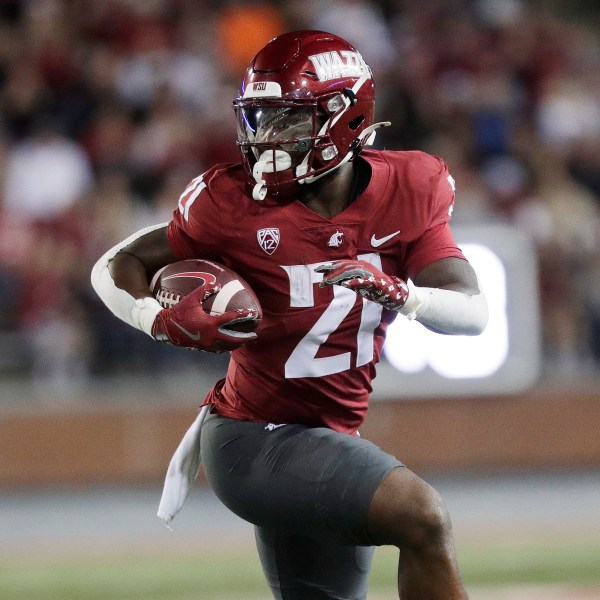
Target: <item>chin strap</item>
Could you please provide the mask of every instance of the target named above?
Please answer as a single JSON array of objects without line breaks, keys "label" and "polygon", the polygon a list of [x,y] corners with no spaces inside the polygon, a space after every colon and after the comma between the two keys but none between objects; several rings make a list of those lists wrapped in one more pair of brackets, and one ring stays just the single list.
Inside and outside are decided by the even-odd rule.
[{"label": "chin strap", "polygon": [[[368,146],[373,144],[376,136],[376,130],[380,128],[391,126],[391,122],[386,121],[373,124],[364,129],[355,140],[359,142],[360,146]],[[366,140],[361,144],[360,144],[361,140]]]}]

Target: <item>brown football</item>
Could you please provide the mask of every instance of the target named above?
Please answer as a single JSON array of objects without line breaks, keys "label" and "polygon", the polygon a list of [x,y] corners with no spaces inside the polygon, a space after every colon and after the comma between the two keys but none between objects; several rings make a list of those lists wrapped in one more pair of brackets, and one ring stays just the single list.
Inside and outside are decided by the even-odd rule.
[{"label": "brown football", "polygon": [[233,270],[217,262],[201,259],[190,259],[169,264],[162,268],[154,275],[150,284],[151,291],[162,307],[169,308],[173,306],[189,293],[206,282],[215,282],[221,285],[220,291],[205,300],[202,304],[204,310],[210,314],[216,315],[233,310],[244,309],[253,309],[256,313],[256,318],[242,321],[227,328],[247,332],[255,331],[259,325],[262,318],[262,310],[257,297],[247,282]]}]

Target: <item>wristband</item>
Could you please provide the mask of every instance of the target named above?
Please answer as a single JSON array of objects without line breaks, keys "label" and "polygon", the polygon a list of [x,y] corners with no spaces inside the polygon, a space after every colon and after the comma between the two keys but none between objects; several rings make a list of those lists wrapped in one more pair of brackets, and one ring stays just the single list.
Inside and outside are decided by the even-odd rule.
[{"label": "wristband", "polygon": [[154,297],[143,297],[145,298],[136,299],[130,313],[131,317],[131,322],[133,326],[153,337],[152,332],[152,327],[157,316],[163,309],[163,308]]}]

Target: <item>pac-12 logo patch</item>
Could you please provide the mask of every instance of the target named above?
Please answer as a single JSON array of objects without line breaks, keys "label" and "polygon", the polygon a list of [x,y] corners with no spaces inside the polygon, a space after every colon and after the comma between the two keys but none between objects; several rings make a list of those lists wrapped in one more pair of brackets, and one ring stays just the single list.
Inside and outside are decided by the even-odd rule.
[{"label": "pac-12 logo patch", "polygon": [[279,244],[280,238],[280,232],[278,228],[264,228],[257,231],[257,239],[260,246],[266,253],[270,255],[274,253],[277,248]]}]

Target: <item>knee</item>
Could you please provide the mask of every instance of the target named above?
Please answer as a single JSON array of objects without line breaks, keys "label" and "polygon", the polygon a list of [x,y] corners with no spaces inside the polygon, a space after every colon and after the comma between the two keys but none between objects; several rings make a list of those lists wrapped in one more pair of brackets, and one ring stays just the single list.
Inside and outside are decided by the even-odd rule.
[{"label": "knee", "polygon": [[434,488],[404,468],[403,472],[388,477],[376,493],[371,505],[369,515],[369,529],[375,543],[396,545],[400,548],[409,548],[414,551],[440,545],[451,535],[451,524],[449,514],[442,498]]},{"label": "knee", "polygon": [[400,542],[414,549],[425,548],[438,545],[448,538],[451,532],[451,525],[448,511],[443,500],[437,491],[429,485],[424,483],[423,489],[419,491],[414,500],[414,504],[408,522],[399,526]]}]

